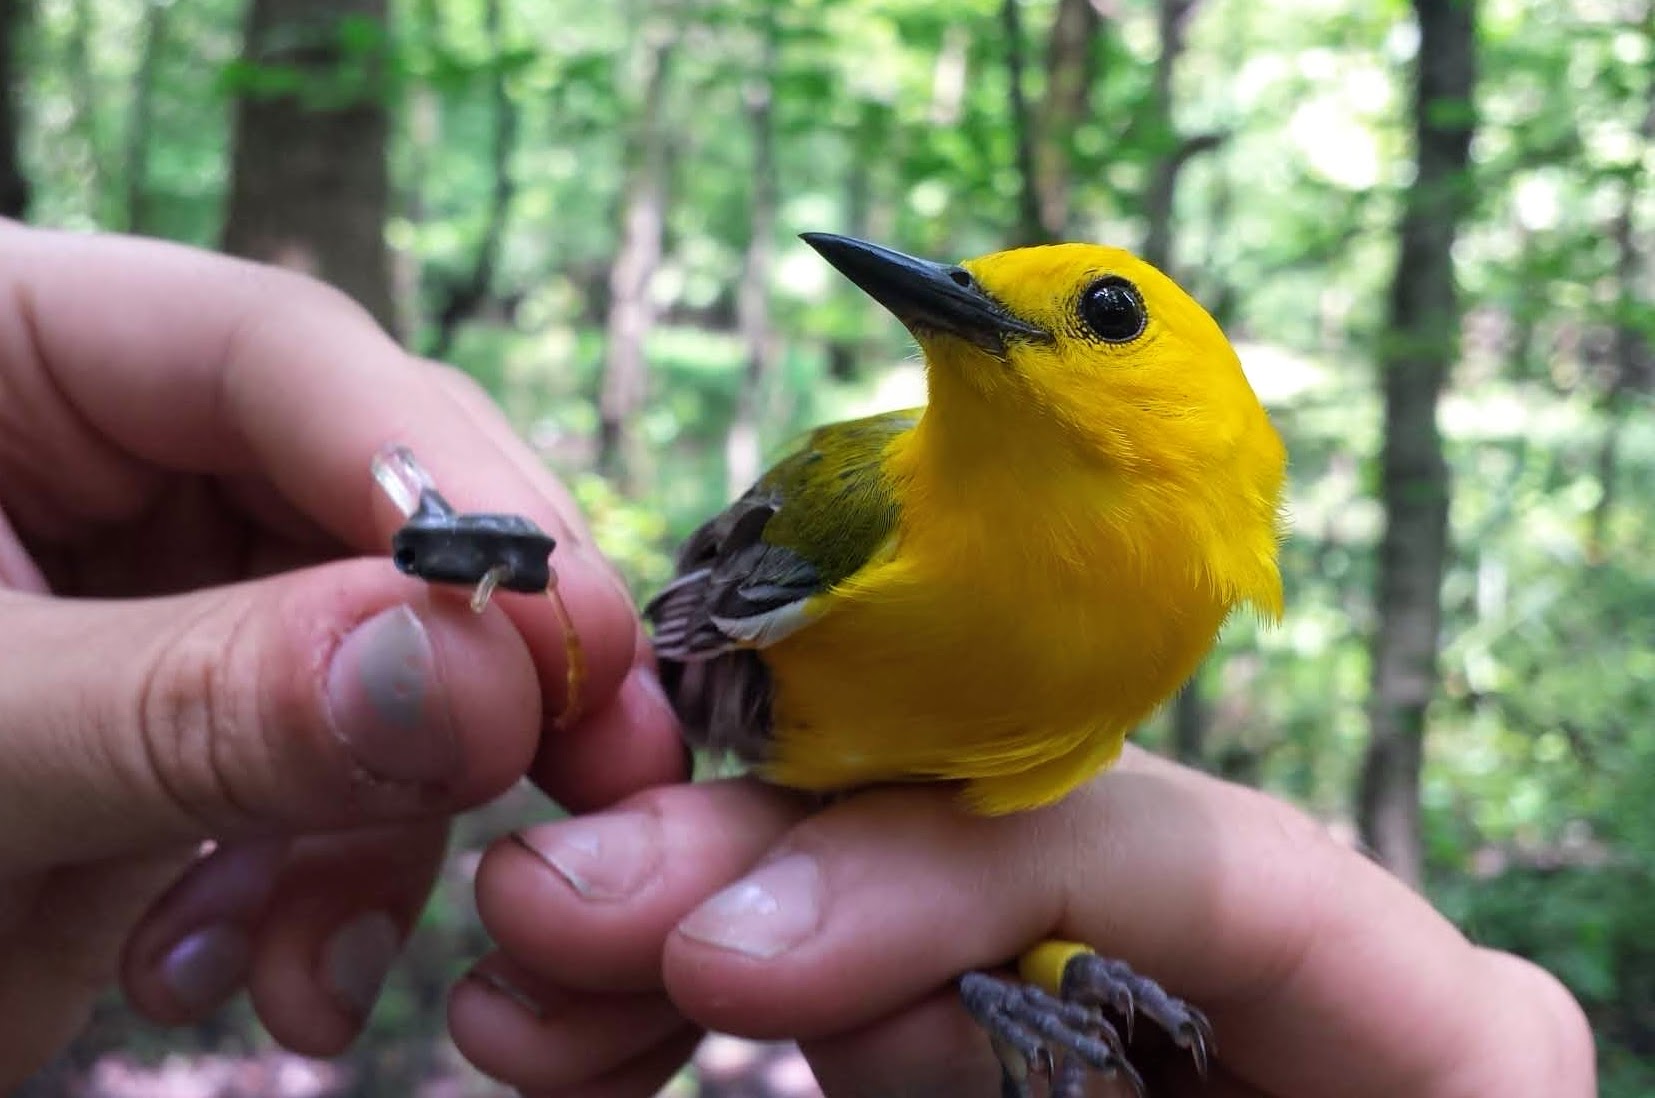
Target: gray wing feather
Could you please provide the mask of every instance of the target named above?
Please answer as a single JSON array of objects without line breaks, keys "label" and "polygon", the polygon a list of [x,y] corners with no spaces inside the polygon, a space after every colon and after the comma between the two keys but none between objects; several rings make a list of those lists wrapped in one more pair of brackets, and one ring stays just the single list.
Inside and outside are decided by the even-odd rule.
[{"label": "gray wing feather", "polygon": [[[773,682],[759,651],[808,623],[807,601],[856,570],[886,538],[896,522],[896,502],[876,489],[884,443],[915,424],[917,413],[890,413],[832,427],[859,436],[864,445],[841,448],[834,457],[824,453],[819,434],[686,540],[676,560],[677,577],[646,604],[662,683],[692,744],[760,763],[767,755],[772,729]],[[792,548],[765,540],[766,528],[781,514],[782,500],[776,484],[824,484],[817,497],[795,502],[803,509],[784,517],[785,537],[822,550],[815,562]],[[804,468],[827,461],[831,476],[805,477]]]},{"label": "gray wing feather", "polygon": [[786,616],[802,617],[800,605],[823,586],[814,568],[795,553],[763,542],[760,535],[778,508],[772,494],[759,485],[689,537],[679,554],[677,577],[646,604],[644,615],[653,624],[653,643],[663,684],[691,744],[758,763],[766,756],[771,730],[772,679],[754,647],[780,638],[778,626]]},{"label": "gray wing feather", "polygon": [[778,504],[767,490],[757,486],[715,518],[702,526],[687,540],[677,559],[678,577],[649,602],[643,611],[654,627],[653,645],[659,658],[691,662],[711,659],[740,647],[773,642],[789,631],[781,628],[789,617],[799,617],[797,606],[826,586],[816,569],[796,552],[762,541],[764,528],[777,512]]}]

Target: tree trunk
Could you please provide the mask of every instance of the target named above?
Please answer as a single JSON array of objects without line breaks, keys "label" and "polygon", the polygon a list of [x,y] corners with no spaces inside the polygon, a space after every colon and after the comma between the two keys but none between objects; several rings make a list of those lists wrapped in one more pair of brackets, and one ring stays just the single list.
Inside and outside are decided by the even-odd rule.
[{"label": "tree trunk", "polygon": [[[1159,48],[1152,77],[1152,99],[1155,140],[1166,148],[1154,158],[1142,202],[1145,230],[1140,256],[1159,269],[1169,269],[1172,250],[1174,199],[1180,169],[1190,154],[1173,146],[1173,81],[1178,61],[1185,47],[1185,28],[1198,0],[1162,0],[1157,4]],[[1174,757],[1188,765],[1199,766],[1205,761],[1207,734],[1212,711],[1204,692],[1204,680],[1200,667],[1175,697],[1172,715]]]},{"label": "tree trunk", "polygon": [[22,165],[19,105],[18,47],[28,16],[28,0],[0,0],[0,216],[18,219],[24,218],[28,207],[29,189]]},{"label": "tree trunk", "polygon": [[747,360],[735,413],[726,441],[727,492],[731,499],[740,494],[758,477],[761,457],[760,423],[765,389],[773,370],[776,348],[770,322],[770,291],[778,197],[772,100],[779,41],[773,13],[769,7],[759,68],[745,89],[746,110],[752,137],[751,195],[749,205],[749,236],[738,294],[738,323],[746,348]]},{"label": "tree trunk", "polygon": [[1140,248],[1141,257],[1156,267],[1166,269],[1169,265],[1171,250],[1170,232],[1176,171],[1173,167],[1176,139],[1173,111],[1173,84],[1178,61],[1185,48],[1187,23],[1197,0],[1158,0],[1156,7],[1158,42],[1159,48],[1151,74],[1150,119],[1152,146],[1158,150],[1153,159],[1143,199],[1145,233]]},{"label": "tree trunk", "polygon": [[1380,547],[1376,600],[1379,622],[1371,651],[1370,740],[1360,783],[1359,822],[1363,838],[1378,859],[1404,881],[1418,886],[1423,876],[1420,793],[1426,713],[1438,682],[1437,647],[1441,613],[1440,594],[1446,559],[1449,482],[1436,416],[1440,393],[1457,350],[1459,317],[1452,248],[1469,192],[1466,174],[1474,121],[1475,9],[1472,0],[1413,0],[1420,31],[1413,108],[1418,173],[1405,198],[1399,229],[1399,247],[1380,356],[1385,407],[1381,494],[1387,520]]},{"label": "tree trunk", "polygon": [[633,421],[647,394],[646,341],[655,318],[649,291],[662,257],[669,155],[669,142],[663,119],[670,64],[676,45],[676,37],[658,32],[645,48],[645,88],[631,144],[623,204],[621,241],[609,275],[610,300],[606,325],[606,355],[599,400],[598,470],[628,494],[635,488],[637,458],[632,432]]},{"label": "tree trunk", "polygon": [[1103,20],[1092,0],[1059,0],[1048,39],[1046,53],[1046,89],[1035,124],[1033,167],[1039,223],[1044,237],[1054,240],[1066,238],[1071,231],[1070,186],[1071,175],[1070,136],[1086,114],[1095,75],[1094,45]]},{"label": "tree trunk", "polygon": [[[464,279],[448,287],[437,312],[437,329],[430,354],[439,360],[449,354],[460,325],[475,315],[490,298],[507,223],[516,192],[516,179],[511,170],[519,135],[519,113],[507,90],[504,70],[497,63],[490,75],[492,118],[490,157],[492,179],[488,211],[471,270]],[[501,0],[486,0],[485,24],[493,57],[503,57]]]},{"label": "tree trunk", "polygon": [[70,115],[66,129],[83,146],[84,172],[81,182],[84,188],[85,209],[100,222],[106,207],[104,189],[108,179],[102,130],[98,113],[97,79],[91,57],[91,44],[95,15],[92,0],[71,0],[69,7],[69,24],[66,32],[64,64],[69,87]]},{"label": "tree trunk", "polygon": [[1174,121],[1174,83],[1178,63],[1185,51],[1187,26],[1200,0],[1158,0],[1157,11],[1159,49],[1151,78],[1151,106],[1149,124],[1153,127],[1152,146],[1157,150],[1152,158],[1142,202],[1145,231],[1139,250],[1142,258],[1158,268],[1170,272],[1172,261],[1172,222],[1178,179],[1191,158],[1217,148],[1226,139],[1223,133],[1208,133],[1180,136]]},{"label": "tree trunk", "polygon": [[141,52],[133,81],[131,107],[126,129],[123,163],[126,192],[124,207],[124,224],[127,231],[140,234],[151,232],[153,221],[148,185],[149,153],[154,139],[153,128],[155,81],[159,60],[165,49],[171,4],[152,0],[145,0]]},{"label": "tree trunk", "polygon": [[[899,134],[892,132],[888,105],[865,98],[858,103],[857,119],[849,136],[844,198],[846,232],[854,238],[878,240],[888,237],[894,230],[895,216],[888,196],[892,189],[887,161],[900,161]],[[838,382],[849,382],[861,376],[869,358],[867,340],[859,334],[847,334],[829,339],[826,349],[828,375]],[[871,316],[879,309],[866,294],[837,281],[833,291],[852,303],[850,309]],[[868,156],[866,149],[885,148],[886,157]]]},{"label": "tree trunk", "polygon": [[[388,124],[384,82],[387,0],[251,0],[242,55],[248,65],[297,73],[304,81],[299,90],[273,92],[243,87],[236,103],[229,207],[221,245],[227,252],[308,272],[338,287],[363,305],[387,331],[397,332],[389,253],[383,234],[390,195],[386,151]],[[356,30],[365,24],[379,28],[378,40],[365,46]]]},{"label": "tree trunk", "polygon": [[1021,0],[1002,0],[1001,11],[1002,31],[1005,37],[1005,57],[1008,85],[1010,123],[1013,131],[1015,161],[1019,183],[1017,216],[1014,231],[1014,242],[1023,245],[1045,243],[1051,240],[1042,222],[1037,177],[1033,119],[1026,91],[1026,45],[1021,16]]},{"label": "tree trunk", "polygon": [[1173,755],[1179,762],[1196,767],[1205,766],[1207,750],[1206,743],[1210,720],[1210,708],[1203,686],[1200,668],[1184,686],[1175,698],[1172,714],[1172,737]]}]

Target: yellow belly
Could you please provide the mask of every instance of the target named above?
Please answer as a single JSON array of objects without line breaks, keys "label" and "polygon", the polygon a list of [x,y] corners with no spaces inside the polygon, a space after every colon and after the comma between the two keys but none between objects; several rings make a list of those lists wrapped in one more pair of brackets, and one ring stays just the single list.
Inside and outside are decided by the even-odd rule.
[{"label": "yellow belly", "polygon": [[1209,646],[1228,609],[1214,593],[1189,583],[1170,585],[1165,575],[1128,580],[1119,569],[1099,568],[984,589],[898,559],[859,576],[855,587],[827,596],[820,619],[763,652],[774,680],[774,753],[764,772],[768,779],[793,788],[830,791],[892,780],[964,780],[970,806],[993,815],[1053,802],[1115,759],[1130,731],[1189,676]]}]

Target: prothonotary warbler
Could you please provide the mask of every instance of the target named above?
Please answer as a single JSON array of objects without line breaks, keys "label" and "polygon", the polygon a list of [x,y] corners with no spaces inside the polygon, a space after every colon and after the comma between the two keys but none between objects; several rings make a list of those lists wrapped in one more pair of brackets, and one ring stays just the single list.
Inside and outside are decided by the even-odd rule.
[{"label": "prothonotary warbler", "polygon": [[[1217,323],[1165,274],[1123,250],[1080,243],[1021,248],[947,266],[839,235],[806,234],[808,244],[907,326],[925,354],[928,405],[824,427],[688,539],[675,578],[647,607],[664,684],[693,743],[742,757],[768,782],[821,793],[892,781],[959,781],[967,808],[994,815],[1050,804],[1116,760],[1129,733],[1193,673],[1229,613],[1245,604],[1274,619],[1283,605],[1278,550],[1286,451]],[[1079,943],[1034,943],[1021,960],[1023,983],[974,972],[961,977],[962,1000],[994,1040],[1007,1094],[1029,1094],[1029,1079],[1052,1069],[1054,1092],[1079,1094],[1087,1072],[1118,1073],[1142,1087],[1102,1006],[1154,1020],[1204,1068],[1215,1038],[1204,1016],[1142,976]]]}]

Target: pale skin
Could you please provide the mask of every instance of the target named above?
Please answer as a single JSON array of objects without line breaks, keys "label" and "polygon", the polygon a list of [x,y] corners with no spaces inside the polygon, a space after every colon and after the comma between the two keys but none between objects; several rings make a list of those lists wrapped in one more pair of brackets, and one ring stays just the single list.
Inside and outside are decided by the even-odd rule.
[{"label": "pale skin", "polygon": [[[952,978],[1054,934],[1094,941],[1209,1009],[1219,1030],[1220,1071],[1200,1094],[1590,1095],[1592,1046],[1579,1009],[1552,978],[1518,959],[1474,948],[1418,898],[1283,804],[1136,753],[1056,808],[992,821],[962,816],[948,789],[891,789],[851,797],[822,812],[747,782],[673,787],[684,761],[632,609],[568,499],[480,392],[456,373],[406,356],[347,301],[305,279],[169,246],[33,232],[0,221],[0,711],[0,1091],[8,1091],[71,1038],[96,993],[117,978],[139,1010],[162,1023],[190,1023],[244,991],[277,1041],[303,1054],[334,1055],[358,1033],[381,971],[429,893],[451,814],[497,794],[524,773],[583,817],[495,845],[478,873],[480,909],[501,947],[453,991],[455,1040],[478,1065],[532,1094],[648,1095],[684,1061],[705,1025],[755,1036],[799,1036],[829,1093],[993,1093],[994,1062],[953,999]],[[397,518],[367,482],[369,457],[388,440],[410,444],[459,507],[524,512],[561,540],[554,560],[589,663],[580,723],[561,729],[565,647],[548,602],[507,596],[476,617],[454,596],[396,575],[382,555]],[[210,966],[174,963],[211,930]],[[775,910],[768,920],[741,919],[743,897]],[[752,872],[757,884],[701,905]]]},{"label": "pale skin", "polygon": [[[302,1054],[335,1055],[357,1035],[383,972],[429,893],[452,813],[499,794],[527,771],[570,805],[588,809],[682,774],[684,761],[670,713],[641,657],[647,650],[629,598],[586,534],[572,503],[477,388],[455,372],[407,356],[348,300],[306,278],[167,245],[34,232],[0,220],[0,837],[0,1093],[8,1093],[75,1034],[95,994],[117,977],[141,1012],[162,1023],[190,1023],[244,990],[277,1040]],[[555,560],[588,663],[580,723],[560,729],[565,651],[554,610],[546,598],[501,597],[479,617],[457,592],[431,590],[390,567],[387,542],[400,517],[373,491],[370,457],[389,440],[411,445],[457,506],[522,511],[559,539]],[[220,843],[214,858],[195,860],[205,839]]]},{"label": "pale skin", "polygon": [[754,1037],[798,1037],[826,1091],[834,1095],[997,1094],[997,1071],[986,1042],[957,1005],[952,979],[963,970],[994,966],[1046,936],[1092,941],[1206,1009],[1218,1031],[1219,1067],[1203,1085],[1170,1049],[1138,1062],[1159,1096],[1585,1098],[1595,1093],[1594,1046],[1579,1006],[1549,974],[1519,958],[1474,946],[1422,899],[1287,804],[1129,748],[1119,765],[1053,808],[993,820],[962,815],[952,790],[932,787],[869,791],[815,813],[791,797],[743,781],[648,791],[599,816],[540,826],[494,848],[479,868],[479,908],[500,950],[454,992],[449,1019],[458,1045],[477,1065],[539,1097],[650,1095],[705,1026]]}]

